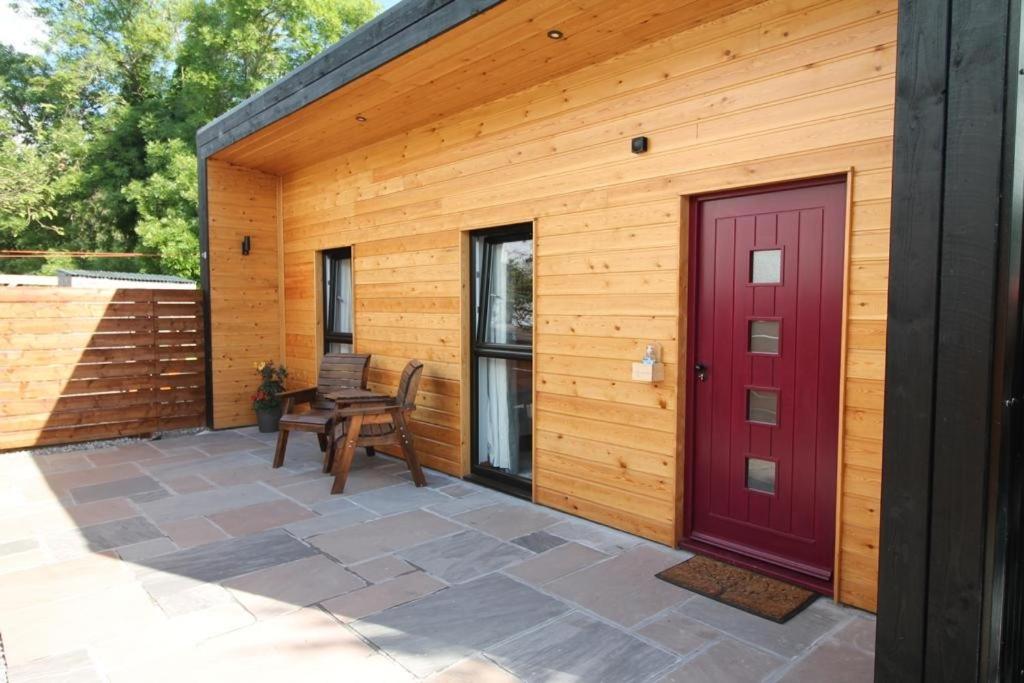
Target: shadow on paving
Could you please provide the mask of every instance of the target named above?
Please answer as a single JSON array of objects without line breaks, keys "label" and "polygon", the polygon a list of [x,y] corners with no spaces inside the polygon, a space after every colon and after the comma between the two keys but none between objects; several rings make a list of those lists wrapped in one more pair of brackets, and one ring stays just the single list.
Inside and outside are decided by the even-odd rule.
[{"label": "shadow on paving", "polygon": [[415,489],[401,460],[358,453],[344,496],[330,496],[331,477],[320,472],[321,453],[311,435],[293,435],[284,468],[271,469],[274,436],[243,428],[98,449],[46,454],[12,453],[0,458],[0,629],[4,639],[11,681],[124,681],[274,679],[384,681],[434,680],[501,681],[748,679],[809,679],[826,670],[831,680],[870,680],[873,620],[822,599],[784,627],[759,620],[654,579],[654,573],[679,561],[685,554],[429,471],[428,487]]}]

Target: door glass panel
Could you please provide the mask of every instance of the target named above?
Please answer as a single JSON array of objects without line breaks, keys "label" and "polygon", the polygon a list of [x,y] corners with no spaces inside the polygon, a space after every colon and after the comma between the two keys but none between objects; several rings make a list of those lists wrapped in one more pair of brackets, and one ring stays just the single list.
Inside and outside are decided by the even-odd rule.
[{"label": "door glass panel", "polygon": [[776,463],[772,461],[756,458],[748,458],[746,462],[746,488],[753,490],[768,493],[775,493],[776,471]]},{"label": "door glass panel", "polygon": [[532,240],[487,243],[483,248],[490,252],[485,257],[489,259],[487,300],[480,303],[485,307],[484,315],[483,342],[488,343],[529,346],[532,342],[533,312],[532,288],[533,268]]},{"label": "door glass panel", "polygon": [[778,403],[778,393],[771,390],[747,389],[747,421],[755,423],[769,425],[777,425]]},{"label": "door glass panel", "polygon": [[503,358],[477,357],[477,419],[476,432],[478,455],[478,466],[488,469],[528,479],[532,477],[532,362],[528,360],[518,360]]},{"label": "door glass panel", "polygon": [[341,352],[346,353],[352,351],[353,337],[353,282],[351,249],[345,248],[324,252],[323,269],[323,316],[325,351],[329,353]]},{"label": "door glass panel", "polygon": [[778,249],[770,250],[756,250],[751,253],[750,283],[755,284],[779,284],[781,280],[782,250]]},{"label": "door glass panel", "polygon": [[770,354],[777,355],[779,351],[779,331],[780,325],[778,320],[756,320],[750,322],[749,335],[749,351],[753,353]]}]

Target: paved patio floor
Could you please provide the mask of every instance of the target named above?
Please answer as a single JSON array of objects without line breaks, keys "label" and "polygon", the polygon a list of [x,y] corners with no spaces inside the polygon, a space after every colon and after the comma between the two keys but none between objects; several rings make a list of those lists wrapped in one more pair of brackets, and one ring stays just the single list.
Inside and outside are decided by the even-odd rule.
[{"label": "paved patio floor", "polygon": [[293,436],[285,469],[271,470],[273,436],[245,429],[171,438],[104,449],[42,455],[25,453],[0,456],[0,628],[11,681],[368,681],[611,681],[870,681],[875,621],[822,598],[786,625],[776,625],[657,580],[653,575],[688,555],[433,472],[427,488],[413,488],[402,461],[359,455],[344,496],[329,496],[330,478],[319,472],[320,455],[313,440]]}]

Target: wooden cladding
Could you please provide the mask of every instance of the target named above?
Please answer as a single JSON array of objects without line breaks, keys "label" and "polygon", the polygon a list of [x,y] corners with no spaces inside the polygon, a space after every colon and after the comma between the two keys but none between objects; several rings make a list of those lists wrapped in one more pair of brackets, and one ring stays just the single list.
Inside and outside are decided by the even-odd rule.
[{"label": "wooden cladding", "polygon": [[[280,305],[278,178],[214,160],[207,162],[209,245],[211,328],[211,352],[213,359],[213,427],[222,428],[251,424],[255,419],[250,398],[259,382],[253,363],[270,360],[281,362],[282,313]],[[242,254],[241,243],[247,235],[252,248],[247,256]]]},{"label": "wooden cladding", "polygon": [[[284,356],[296,383],[313,380],[321,337],[317,327],[318,252],[351,245],[354,258],[356,352],[373,354],[371,387],[392,392],[406,360],[421,359],[426,368],[412,428],[423,463],[458,476],[468,472],[468,348],[464,340],[469,282],[466,231],[532,220],[535,244],[534,429],[534,501],[674,546],[680,533],[685,488],[678,449],[686,436],[679,424],[686,400],[678,369],[687,366],[685,344],[688,229],[683,208],[688,197],[728,189],[839,174],[849,177],[848,256],[840,459],[837,593],[841,601],[872,609],[875,604],[896,34],[896,0],[770,0],[721,15],[716,2],[708,21],[696,26],[680,17],[672,34],[650,43],[644,35],[616,31],[618,54],[610,58],[607,39],[593,43],[599,59],[541,83],[509,76],[502,97],[345,153],[307,155],[310,139],[293,143],[270,132],[225,151],[227,158],[285,171],[280,177],[280,205]],[[651,385],[631,382],[631,368],[650,340],[661,344],[666,380]],[[261,335],[266,319],[237,309],[220,318],[214,308],[214,333],[249,320],[246,330]],[[448,39],[470,40],[453,31],[409,54],[432,59]],[[223,215],[250,205],[225,198],[211,183],[209,203],[223,202]],[[630,153],[629,138],[642,134],[650,139],[650,151],[640,156]],[[425,102],[440,98],[427,79],[411,90]],[[256,194],[267,192],[270,175],[248,170]],[[214,354],[215,382],[233,367]],[[211,259],[222,234],[211,220]],[[564,44],[582,52],[588,47],[579,35]],[[334,133],[329,115],[316,125]],[[552,7],[525,0],[514,7]],[[263,145],[275,154],[258,160]],[[214,297],[223,281],[213,274]]]},{"label": "wooden cladding", "polygon": [[195,290],[145,289],[92,289],[41,287],[0,288],[0,450],[145,434],[205,425],[205,385],[203,336],[202,293]]}]

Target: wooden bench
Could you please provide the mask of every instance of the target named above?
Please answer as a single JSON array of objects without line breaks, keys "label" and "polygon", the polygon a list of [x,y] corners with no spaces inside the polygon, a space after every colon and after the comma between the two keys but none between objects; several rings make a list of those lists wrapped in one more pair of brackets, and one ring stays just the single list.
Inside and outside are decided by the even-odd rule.
[{"label": "wooden bench", "polygon": [[413,359],[406,366],[401,376],[396,397],[385,402],[374,404],[359,404],[348,407],[339,407],[335,410],[333,444],[334,453],[332,470],[335,476],[331,494],[343,493],[356,448],[361,446],[370,449],[376,446],[395,445],[401,448],[416,487],[426,486],[426,480],[413,445],[412,435],[408,428],[408,417],[415,409],[415,401],[423,370],[423,364]]},{"label": "wooden bench", "polygon": [[[333,448],[333,423],[337,406],[325,396],[333,391],[355,388],[365,389],[367,384],[370,354],[346,354],[333,353],[324,355],[319,370],[317,386],[287,391],[278,396],[284,400],[283,413],[279,427],[279,435],[273,463],[274,469],[283,466],[289,431],[313,432],[317,435],[321,450],[324,454],[323,469],[325,473],[330,471]],[[310,409],[299,413],[294,408],[307,403]]]}]

